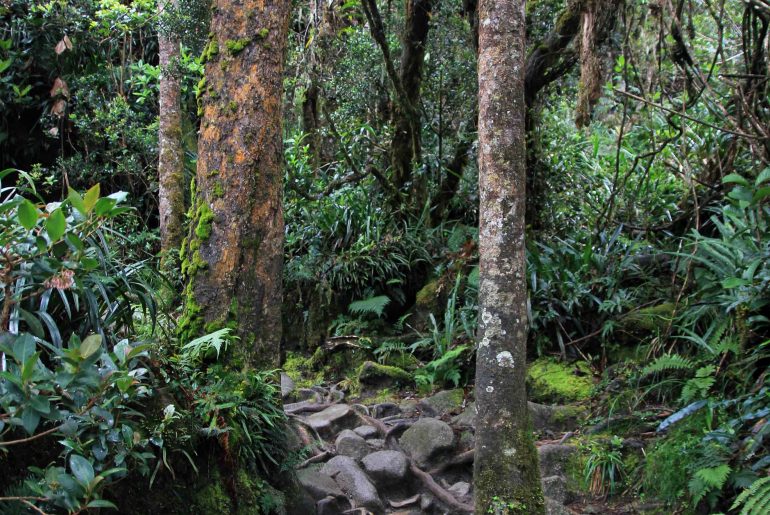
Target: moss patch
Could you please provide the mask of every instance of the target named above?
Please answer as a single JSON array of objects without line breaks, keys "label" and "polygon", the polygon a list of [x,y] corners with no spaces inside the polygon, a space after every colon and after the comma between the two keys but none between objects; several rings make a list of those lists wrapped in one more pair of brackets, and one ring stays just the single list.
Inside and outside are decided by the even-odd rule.
[{"label": "moss patch", "polygon": [[529,367],[527,375],[527,382],[530,400],[537,402],[552,403],[566,403],[584,400],[590,397],[593,387],[590,369],[583,361],[575,364],[568,364],[549,358],[540,358],[532,363]]},{"label": "moss patch", "polygon": [[675,307],[673,303],[664,303],[658,305],[645,308],[632,312],[627,315],[620,320],[620,324],[621,328],[631,333],[646,332],[658,332],[664,330],[670,322],[674,312]]},{"label": "moss patch", "polygon": [[237,40],[227,40],[225,43],[228,52],[232,55],[236,55],[242,51],[247,45],[251,43],[251,38],[242,38]]},{"label": "moss patch", "polygon": [[284,372],[295,382],[296,387],[301,388],[308,388],[320,384],[324,382],[324,376],[322,371],[314,371],[312,357],[305,357],[298,353],[288,352],[283,367]]}]

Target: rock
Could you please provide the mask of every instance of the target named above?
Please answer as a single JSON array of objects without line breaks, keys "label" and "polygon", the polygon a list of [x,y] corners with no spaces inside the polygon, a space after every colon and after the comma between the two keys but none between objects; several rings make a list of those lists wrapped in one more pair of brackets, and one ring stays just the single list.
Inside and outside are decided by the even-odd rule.
[{"label": "rock", "polygon": [[419,403],[419,407],[423,410],[423,413],[429,416],[441,417],[447,414],[455,414],[461,412],[464,399],[464,391],[460,389],[442,391],[430,397],[425,398]]},{"label": "rock", "polygon": [[454,448],[455,439],[454,434],[450,426],[440,420],[431,418],[422,418],[404,432],[399,441],[404,450],[413,458],[418,466],[425,467],[436,457],[445,451],[449,451]]},{"label": "rock", "polygon": [[301,388],[297,390],[297,397],[299,401],[312,400],[319,403],[322,399],[320,394],[314,390],[306,388]]},{"label": "rock", "polygon": [[372,415],[376,418],[383,418],[391,416],[400,415],[401,411],[398,405],[390,402],[385,402],[373,406],[372,411]]},{"label": "rock", "polygon": [[412,375],[402,369],[392,366],[383,365],[370,361],[365,361],[358,370],[358,379],[363,391],[367,391],[380,390],[384,388],[390,388],[399,385],[412,383],[413,379]]},{"label": "rock", "polygon": [[420,501],[420,507],[423,513],[428,512],[432,508],[435,503],[435,500],[433,496],[429,494],[422,494]]},{"label": "rock", "polygon": [[579,406],[549,406],[532,402],[528,402],[530,412],[534,430],[540,433],[547,431],[560,432],[565,432],[577,428],[581,419],[585,418],[587,412],[586,408]]},{"label": "rock", "polygon": [[566,472],[568,461],[577,450],[574,446],[558,444],[546,444],[539,447],[538,451],[541,477],[558,476],[566,476]]},{"label": "rock", "polygon": [[283,399],[288,398],[294,392],[295,388],[295,383],[286,373],[282,372],[280,374],[280,379],[281,395]]},{"label": "rock", "polygon": [[452,493],[456,497],[462,500],[466,500],[470,493],[471,485],[466,482],[461,481],[454,484],[448,488],[448,491]]},{"label": "rock", "polygon": [[569,491],[566,478],[559,475],[555,475],[553,476],[543,477],[541,481],[543,494],[546,497],[557,501],[563,504],[567,504],[573,500],[572,492]]},{"label": "rock", "polygon": [[408,466],[406,457],[401,453],[397,451],[387,450],[383,450],[368,455],[363,458],[362,463],[363,468],[369,477],[379,486],[384,486],[391,485],[405,479],[407,475]]},{"label": "rock", "polygon": [[357,506],[362,506],[378,514],[383,513],[384,507],[375,487],[363,471],[352,458],[345,456],[337,456],[333,458],[322,467],[321,472],[332,477],[342,490],[346,494],[355,502]]},{"label": "rock", "polygon": [[461,449],[465,450],[469,450],[475,448],[475,434],[473,429],[466,429],[461,432],[459,444]]},{"label": "rock", "polygon": [[378,431],[375,427],[368,425],[363,425],[355,428],[353,431],[364,439],[368,439],[373,438],[378,435]]},{"label": "rock", "polygon": [[305,421],[323,437],[329,437],[342,430],[347,428],[352,425],[357,421],[357,417],[350,406],[343,404],[337,404],[329,407],[320,412],[310,415]]},{"label": "rock", "polygon": [[466,405],[464,410],[458,415],[452,418],[452,424],[456,426],[465,427],[475,427],[476,413],[476,402],[471,402]]},{"label": "rock", "polygon": [[399,407],[404,417],[415,417],[419,415],[418,403],[413,400],[405,400],[400,403]]},{"label": "rock", "polygon": [[346,429],[339,433],[335,443],[337,454],[350,457],[356,460],[360,460],[369,453],[370,450],[365,439],[358,434],[351,430]]},{"label": "rock", "polygon": [[370,411],[368,406],[361,404],[352,404],[351,407],[354,411],[360,414],[368,416],[370,415]]},{"label": "rock", "polygon": [[367,443],[372,449],[379,450],[383,449],[385,446],[385,441],[386,440],[377,438],[378,439],[371,439],[367,440]]},{"label": "rock", "polygon": [[[546,497],[545,500],[546,515],[573,515],[576,513],[556,500]],[[590,513],[587,511],[583,511],[583,513]],[[605,513],[603,512],[596,512],[599,513]]]},{"label": "rock", "polygon": [[337,497],[344,497],[344,494],[335,481],[330,476],[319,471],[317,467],[311,468],[301,469],[297,471],[297,478],[304,489],[317,501],[323,499],[328,496]]}]

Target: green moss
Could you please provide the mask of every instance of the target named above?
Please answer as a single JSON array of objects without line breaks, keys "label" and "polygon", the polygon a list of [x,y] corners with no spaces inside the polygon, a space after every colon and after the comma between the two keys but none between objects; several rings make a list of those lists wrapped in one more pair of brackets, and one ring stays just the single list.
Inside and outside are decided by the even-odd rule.
[{"label": "green moss", "polygon": [[305,357],[298,353],[288,352],[283,366],[283,370],[295,383],[298,388],[308,388],[324,382],[323,372],[313,370],[313,362],[312,358]]},{"label": "green moss", "polygon": [[224,190],[222,185],[220,181],[216,181],[214,185],[214,187],[212,193],[215,198],[222,198],[224,195]]},{"label": "green moss", "polygon": [[527,375],[527,382],[530,393],[530,399],[536,402],[546,402],[559,403],[581,401],[589,398],[593,388],[590,369],[583,361],[576,364],[568,364],[549,358],[541,358],[530,364]]},{"label": "green moss", "polygon": [[388,378],[400,383],[406,384],[413,382],[413,376],[405,370],[394,366],[384,365],[370,361],[365,361],[358,369],[356,374],[359,380],[365,382],[370,379]]},{"label": "green moss", "polygon": [[225,43],[228,52],[232,55],[236,55],[242,51],[243,51],[246,46],[251,43],[251,38],[242,38],[237,40],[227,40]]},{"label": "green moss", "polygon": [[203,51],[201,58],[202,63],[205,63],[217,55],[218,55],[219,51],[218,43],[216,39],[212,38],[206,46]]},{"label": "green moss", "polygon": [[[517,452],[498,452],[489,456],[491,460],[483,467],[475,478],[476,503],[487,508],[482,513],[492,513],[498,515],[528,514],[537,515],[545,514],[545,505],[540,486],[540,478],[537,453],[531,431],[513,428],[511,421],[503,421],[498,429],[497,441],[513,448]],[[512,481],[501,481],[501,471],[507,471],[520,478],[520,482]]]},{"label": "green moss", "polygon": [[227,110],[232,114],[236,113],[238,110],[238,106],[237,102],[233,101],[230,101],[227,105]]},{"label": "green moss", "polygon": [[645,308],[632,312],[627,315],[620,320],[620,326],[625,330],[632,333],[641,331],[650,332],[656,332],[663,331],[670,323],[674,313],[675,307],[674,303],[663,303],[658,305]]},{"label": "green moss", "polygon": [[422,307],[432,307],[436,302],[438,295],[438,280],[434,280],[427,283],[416,295],[416,305]]},{"label": "green moss", "polygon": [[269,34],[269,29],[267,28],[262,28],[257,32],[257,36],[261,39],[266,39]]},{"label": "green moss", "polygon": [[212,223],[214,219],[214,214],[206,202],[200,202],[196,214],[197,224],[195,230],[195,235],[201,240],[207,240],[211,235],[212,227]]}]

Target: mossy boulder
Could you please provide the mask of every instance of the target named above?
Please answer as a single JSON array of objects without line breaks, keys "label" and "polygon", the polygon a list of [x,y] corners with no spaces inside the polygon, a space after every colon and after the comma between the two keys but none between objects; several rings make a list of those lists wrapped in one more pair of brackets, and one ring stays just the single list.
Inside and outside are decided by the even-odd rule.
[{"label": "mossy boulder", "polygon": [[357,380],[362,392],[380,390],[386,388],[391,388],[409,384],[413,382],[413,376],[408,372],[398,367],[392,366],[384,365],[371,361],[365,361],[359,368],[356,375]]},{"label": "mossy boulder", "polygon": [[419,404],[425,414],[432,416],[441,417],[448,414],[454,415],[460,413],[463,408],[463,404],[465,396],[463,389],[453,389],[439,392],[432,396],[423,399]]},{"label": "mossy boulder", "polygon": [[530,364],[527,374],[527,386],[530,400],[543,403],[569,403],[587,400],[591,395],[593,388],[592,374],[587,364],[583,362],[570,364],[549,358],[541,358]]}]

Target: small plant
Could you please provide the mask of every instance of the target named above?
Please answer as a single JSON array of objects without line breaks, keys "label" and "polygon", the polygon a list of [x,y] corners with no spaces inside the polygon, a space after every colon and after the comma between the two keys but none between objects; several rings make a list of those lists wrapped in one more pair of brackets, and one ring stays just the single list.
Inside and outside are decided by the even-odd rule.
[{"label": "small plant", "polygon": [[592,444],[589,448],[589,455],[586,461],[583,472],[583,478],[591,493],[596,496],[605,497],[616,494],[619,483],[626,474],[622,457],[622,439],[614,435],[607,445]]}]

